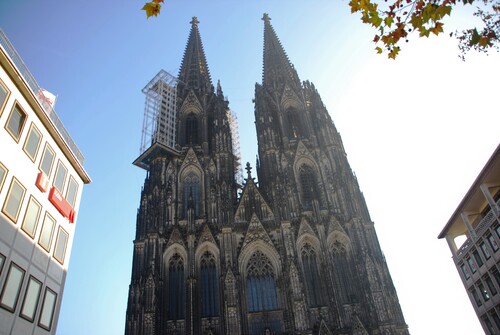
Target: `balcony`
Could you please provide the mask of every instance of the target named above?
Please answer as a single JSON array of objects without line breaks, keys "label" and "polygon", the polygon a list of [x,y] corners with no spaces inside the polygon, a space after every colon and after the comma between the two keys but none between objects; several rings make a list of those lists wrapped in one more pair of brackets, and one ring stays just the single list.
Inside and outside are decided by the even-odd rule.
[{"label": "balcony", "polygon": [[[500,217],[496,215],[493,209],[490,209],[479,221],[474,227],[475,236],[479,237],[483,235],[489,227],[491,227],[494,223],[500,219]],[[462,245],[457,251],[456,256],[456,261],[458,261],[467,253],[469,248],[473,245],[475,241],[469,237]],[[498,208],[500,206],[500,198],[496,203]]]}]

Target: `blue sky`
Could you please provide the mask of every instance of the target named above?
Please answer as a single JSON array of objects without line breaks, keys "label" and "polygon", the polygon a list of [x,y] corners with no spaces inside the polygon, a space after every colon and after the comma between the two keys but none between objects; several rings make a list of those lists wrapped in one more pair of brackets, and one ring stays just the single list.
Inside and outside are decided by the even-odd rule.
[{"label": "blue sky", "polygon": [[[395,62],[374,53],[373,31],[361,23],[358,16],[351,15],[347,0],[205,1],[167,1],[160,17],[146,19],[141,1],[110,0],[106,1],[0,0],[0,25],[42,87],[58,95],[56,111],[86,158],[85,165],[94,182],[84,188],[58,328],[59,335],[97,334],[123,334],[137,209],[145,172],[130,164],[139,154],[144,101],[141,90],[161,68],[177,75],[187,40],[192,15],[197,17],[213,83],[220,79],[223,90],[239,119],[243,162],[255,163],[256,147],[252,101],[255,83],[261,81],[263,31],[262,14],[266,12],[301,79],[314,82],[343,138],[349,160],[364,193],[394,280],[406,320],[412,334],[478,334],[482,331],[455,269],[446,242],[435,238],[500,140],[498,129],[500,115],[497,101],[500,54],[481,55],[471,54],[465,63],[459,60],[455,41],[445,36],[428,39],[412,38]],[[444,28],[469,22],[470,16],[461,13]]]}]

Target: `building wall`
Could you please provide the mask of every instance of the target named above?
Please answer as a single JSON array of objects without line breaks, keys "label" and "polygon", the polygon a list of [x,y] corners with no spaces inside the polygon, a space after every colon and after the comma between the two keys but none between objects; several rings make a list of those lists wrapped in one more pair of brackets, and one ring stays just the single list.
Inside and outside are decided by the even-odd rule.
[{"label": "building wall", "polygon": [[[47,126],[47,119],[41,106],[34,98],[38,92],[32,92],[25,83],[23,76],[15,76],[18,70],[13,64],[3,48],[0,48],[1,65],[0,70],[0,83],[3,91],[7,91],[7,97],[0,102],[0,170],[5,172],[0,184],[0,334],[51,334],[55,333],[75,229],[75,225],[57,209],[50,199],[50,191],[55,181],[58,164],[62,164],[67,170],[60,192],[62,198],[69,198],[70,193],[74,193],[73,216],[72,221],[76,222],[84,181],[60,146],[61,136]],[[43,192],[36,184],[45,147],[50,146],[54,155],[50,171],[46,178],[47,189]],[[19,108],[24,116],[19,138],[14,138],[8,130],[7,124],[15,108]],[[39,143],[31,158],[25,149],[32,127],[36,127],[40,136]],[[13,184],[20,185],[23,191],[19,206],[9,207],[14,198],[10,191]],[[11,215],[13,207],[18,207],[18,217]],[[39,208],[38,215],[32,216],[30,211],[35,208]],[[12,293],[17,293],[17,299],[10,299]],[[34,305],[34,310],[28,311],[30,303]],[[67,190],[76,186],[76,193]],[[31,217],[35,218],[28,225],[27,220]],[[52,231],[48,228],[53,222]],[[13,283],[19,283],[18,289],[12,289],[18,286]],[[20,273],[20,278],[15,277]]]},{"label": "building wall", "polygon": [[[179,76],[178,97],[178,151],[147,150],[136,161],[149,162],[139,207],[125,329],[127,335],[179,334],[200,335],[273,335],[290,334],[409,335],[389,272],[357,181],[347,161],[339,135],[313,84],[301,82],[281,47],[265,14],[264,68],[263,85],[256,84],[255,111],[259,153],[257,168],[260,183],[254,181],[249,163],[243,187],[235,182],[236,163],[232,148],[232,134],[227,115],[228,106],[219,83],[216,90],[211,84],[198,30],[198,21],[194,18]],[[241,187],[240,197],[234,196]]]},{"label": "building wall", "polygon": [[480,322],[486,334],[500,334],[500,198],[500,145],[499,145],[459,205],[438,238],[446,238],[452,254],[458,272]]}]

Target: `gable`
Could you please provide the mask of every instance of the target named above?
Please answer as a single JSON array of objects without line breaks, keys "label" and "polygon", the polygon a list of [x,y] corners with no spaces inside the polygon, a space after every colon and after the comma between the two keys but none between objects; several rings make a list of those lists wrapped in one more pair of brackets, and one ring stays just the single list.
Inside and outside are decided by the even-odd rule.
[{"label": "gable", "polygon": [[239,202],[237,209],[235,213],[235,222],[249,221],[254,214],[258,216],[260,220],[273,219],[274,217],[272,210],[263,197],[252,179],[248,179],[241,196]]}]

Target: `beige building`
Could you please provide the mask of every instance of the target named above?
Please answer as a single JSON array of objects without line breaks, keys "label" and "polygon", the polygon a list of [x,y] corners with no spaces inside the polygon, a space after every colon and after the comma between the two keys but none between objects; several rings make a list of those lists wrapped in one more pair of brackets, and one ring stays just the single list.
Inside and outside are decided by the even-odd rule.
[{"label": "beige building", "polygon": [[500,238],[500,145],[499,145],[474,182],[440,234],[438,238],[446,238],[453,255],[453,259],[472,304],[486,334],[500,334]]},{"label": "beige building", "polygon": [[55,334],[75,228],[83,186],[91,181],[83,166],[83,157],[53,110],[55,96],[40,88],[4,33],[0,29],[0,334]]}]

